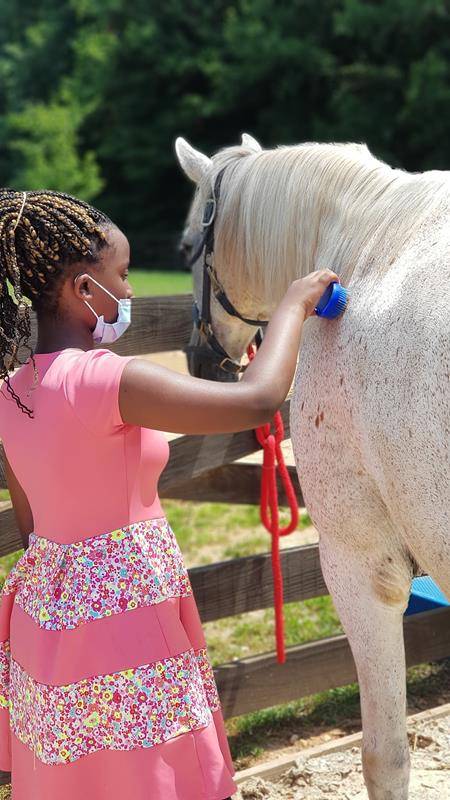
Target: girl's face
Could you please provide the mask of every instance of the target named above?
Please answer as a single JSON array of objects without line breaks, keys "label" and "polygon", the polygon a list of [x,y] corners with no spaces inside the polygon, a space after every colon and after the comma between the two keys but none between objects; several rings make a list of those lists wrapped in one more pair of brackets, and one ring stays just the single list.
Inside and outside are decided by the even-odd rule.
[{"label": "girl's face", "polygon": [[[117,299],[124,298],[133,298],[133,293],[132,288],[128,280],[130,256],[130,246],[127,238],[119,228],[115,226],[109,229],[107,234],[108,238],[109,246],[102,251],[102,262],[104,265],[104,270],[102,274],[103,280],[96,277]],[[109,300],[108,308],[112,309],[113,319],[109,320],[105,313],[105,321],[114,321],[117,317],[118,306],[114,299],[94,284],[103,297],[105,303]]]}]

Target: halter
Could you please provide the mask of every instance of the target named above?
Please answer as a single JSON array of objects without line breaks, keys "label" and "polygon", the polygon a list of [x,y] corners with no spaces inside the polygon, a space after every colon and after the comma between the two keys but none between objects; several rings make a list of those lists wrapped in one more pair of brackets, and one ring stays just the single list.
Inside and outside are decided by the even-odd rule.
[{"label": "halter", "polygon": [[[221,357],[219,367],[227,372],[236,373],[243,372],[249,364],[242,365],[232,359],[216,338],[211,325],[210,301],[211,289],[216,299],[227,313],[242,320],[246,324],[259,327],[254,340],[258,348],[262,341],[261,328],[268,324],[268,320],[249,319],[241,315],[227,297],[224,289],[218,279],[213,267],[214,251],[214,224],[216,217],[218,201],[220,196],[220,188],[225,167],[217,175],[212,193],[206,202],[203,215],[202,224],[204,231],[200,244],[188,263],[188,267],[192,266],[199,257],[204,252],[202,298],[202,310],[200,311],[194,298],[192,310],[193,314],[193,322],[205,337],[208,345]],[[188,346],[185,350],[194,349]]]}]

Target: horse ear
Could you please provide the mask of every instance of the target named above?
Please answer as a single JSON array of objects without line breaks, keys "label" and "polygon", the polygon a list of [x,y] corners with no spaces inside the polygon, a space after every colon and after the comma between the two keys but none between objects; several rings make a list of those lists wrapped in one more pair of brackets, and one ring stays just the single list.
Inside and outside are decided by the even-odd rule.
[{"label": "horse ear", "polygon": [[212,166],[212,160],[202,153],[196,150],[182,137],[177,137],[175,144],[175,148],[177,157],[182,168],[185,173],[190,179],[196,183],[200,182],[210,170]]},{"label": "horse ear", "polygon": [[261,152],[262,149],[261,146],[256,139],[249,134],[243,132],[242,137],[242,145],[249,148],[256,153]]}]

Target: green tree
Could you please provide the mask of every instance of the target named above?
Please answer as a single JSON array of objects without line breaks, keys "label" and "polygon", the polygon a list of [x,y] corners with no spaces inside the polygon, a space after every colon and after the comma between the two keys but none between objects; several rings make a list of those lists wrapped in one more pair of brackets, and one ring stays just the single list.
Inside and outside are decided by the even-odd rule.
[{"label": "green tree", "polygon": [[448,167],[450,132],[449,96],[450,92],[450,13],[448,0],[294,0],[284,5],[272,0],[164,0],[47,0],[0,0],[0,167],[3,185],[60,188],[95,203],[119,223],[130,238],[134,261],[149,266],[171,265],[175,260],[175,246],[192,190],[178,167],[173,150],[174,139],[181,134],[207,153],[237,141],[245,129],[259,138],[264,146],[303,141],[365,141],[376,155],[412,171]]},{"label": "green tree", "polygon": [[28,103],[21,112],[10,113],[7,118],[9,128],[8,135],[10,151],[15,155],[16,168],[12,177],[13,185],[18,189],[38,189],[47,188],[67,192],[89,201],[97,196],[104,186],[105,182],[101,177],[95,153],[91,150],[80,154],[77,138],[79,119],[84,117],[82,113],[77,113],[75,105],[66,106],[52,102],[47,105],[35,103]]}]

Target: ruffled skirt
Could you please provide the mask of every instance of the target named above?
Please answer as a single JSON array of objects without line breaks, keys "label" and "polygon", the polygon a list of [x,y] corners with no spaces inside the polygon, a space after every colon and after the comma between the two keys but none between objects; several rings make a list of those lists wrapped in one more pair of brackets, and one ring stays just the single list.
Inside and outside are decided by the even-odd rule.
[{"label": "ruffled skirt", "polygon": [[237,790],[217,689],[192,588],[178,543],[165,516],[138,522],[66,545],[31,533],[28,547],[8,575],[0,595],[0,770],[11,771],[12,800],[84,800],[86,796],[101,800],[224,800]]}]

